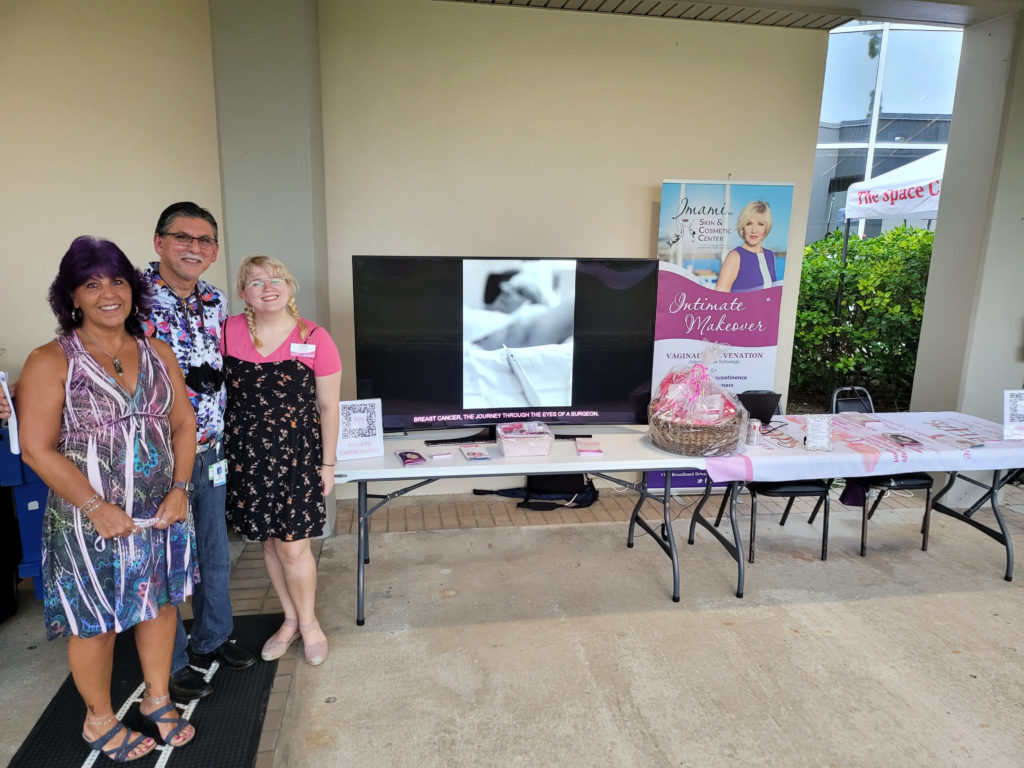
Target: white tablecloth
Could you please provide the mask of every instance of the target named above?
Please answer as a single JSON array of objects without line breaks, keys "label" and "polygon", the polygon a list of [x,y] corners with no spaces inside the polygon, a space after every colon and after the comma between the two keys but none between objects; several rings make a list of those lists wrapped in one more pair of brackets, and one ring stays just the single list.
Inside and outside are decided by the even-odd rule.
[{"label": "white tablecloth", "polygon": [[[716,482],[741,481],[783,481],[813,478],[873,476],[921,471],[939,472],[1006,469],[1024,466],[1024,441],[1004,441],[1002,425],[958,412],[922,412],[918,413],[845,413],[832,416],[832,451],[809,451],[804,448],[804,416],[777,416],[772,424],[786,422],[778,429],[763,435],[759,446],[746,448],[742,454],[706,459],[708,475]],[[891,435],[901,435],[919,441],[921,445],[900,445]]]}]

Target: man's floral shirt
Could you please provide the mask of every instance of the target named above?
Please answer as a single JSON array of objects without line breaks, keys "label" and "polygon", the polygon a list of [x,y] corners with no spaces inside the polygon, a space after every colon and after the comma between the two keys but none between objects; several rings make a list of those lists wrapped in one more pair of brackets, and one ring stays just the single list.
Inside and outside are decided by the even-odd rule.
[{"label": "man's floral shirt", "polygon": [[222,377],[223,361],[220,349],[223,325],[228,315],[227,299],[223,291],[202,280],[198,281],[196,288],[189,297],[182,299],[164,282],[159,272],[159,262],[152,262],[144,273],[153,286],[154,305],[150,316],[144,324],[145,335],[160,339],[170,345],[187,380],[188,393],[197,418],[197,442],[204,443],[220,439],[223,433],[226,391],[222,382],[209,393],[194,390],[191,385],[197,369]]}]

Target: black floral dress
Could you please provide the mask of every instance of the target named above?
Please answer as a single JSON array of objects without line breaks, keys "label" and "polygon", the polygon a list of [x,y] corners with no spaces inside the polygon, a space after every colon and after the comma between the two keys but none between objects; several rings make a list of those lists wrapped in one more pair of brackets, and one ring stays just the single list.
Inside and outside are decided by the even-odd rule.
[{"label": "black floral dress", "polygon": [[239,532],[251,539],[263,541],[272,538],[289,541],[315,537],[322,534],[326,518],[326,509],[320,475],[322,438],[314,371],[300,360],[254,363],[234,357],[226,350],[224,364],[227,399],[225,418],[224,448],[228,464],[226,520]]}]

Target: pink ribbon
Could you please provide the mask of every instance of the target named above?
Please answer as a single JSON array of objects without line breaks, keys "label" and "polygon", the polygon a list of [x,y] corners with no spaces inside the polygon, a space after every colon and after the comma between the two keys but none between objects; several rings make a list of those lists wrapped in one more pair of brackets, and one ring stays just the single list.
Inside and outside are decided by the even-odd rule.
[{"label": "pink ribbon", "polygon": [[690,391],[687,398],[690,403],[696,402],[702,393],[704,388],[704,383],[710,378],[706,367],[701,364],[695,364],[692,369],[687,383],[690,387]]}]

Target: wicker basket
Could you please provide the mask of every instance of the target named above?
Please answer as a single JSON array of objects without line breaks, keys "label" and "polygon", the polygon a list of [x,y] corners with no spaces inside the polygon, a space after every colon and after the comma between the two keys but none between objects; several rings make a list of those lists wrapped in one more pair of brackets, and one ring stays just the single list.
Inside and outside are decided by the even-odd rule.
[{"label": "wicker basket", "polygon": [[648,409],[650,438],[655,445],[664,450],[686,456],[703,457],[728,455],[736,452],[745,437],[748,412],[738,404],[735,413],[728,419],[712,425],[701,425],[683,424],[654,414],[657,402],[653,400]]}]

